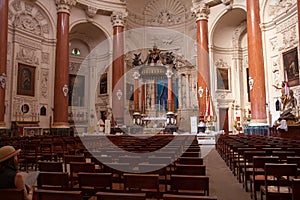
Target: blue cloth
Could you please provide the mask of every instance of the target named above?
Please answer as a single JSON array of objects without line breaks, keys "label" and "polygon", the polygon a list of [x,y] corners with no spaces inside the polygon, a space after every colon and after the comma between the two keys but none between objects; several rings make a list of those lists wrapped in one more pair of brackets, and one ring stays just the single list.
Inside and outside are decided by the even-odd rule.
[{"label": "blue cloth", "polygon": [[5,170],[0,171],[0,188],[16,188],[15,183],[15,177],[17,173],[16,170],[11,167],[8,167],[4,169]]}]

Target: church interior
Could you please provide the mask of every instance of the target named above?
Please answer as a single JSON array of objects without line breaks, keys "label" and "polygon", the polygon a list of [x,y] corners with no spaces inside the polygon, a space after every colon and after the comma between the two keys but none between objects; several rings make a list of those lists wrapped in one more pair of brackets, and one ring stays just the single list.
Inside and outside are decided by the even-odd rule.
[{"label": "church interior", "polygon": [[[275,199],[300,200],[300,182],[298,178],[300,165],[300,115],[299,38],[300,2],[295,0],[110,0],[0,0],[0,122],[0,147],[9,145],[22,150],[19,154],[19,170],[25,172],[40,172],[34,186],[33,199],[88,199],[92,200],[127,199],[161,199],[168,200],[199,199],[206,200]],[[24,190],[0,188],[0,194],[10,199],[27,199]],[[275,181],[268,181],[268,176],[273,176]],[[275,186],[276,190],[268,190],[269,186]],[[50,177],[57,177],[58,184]]]}]

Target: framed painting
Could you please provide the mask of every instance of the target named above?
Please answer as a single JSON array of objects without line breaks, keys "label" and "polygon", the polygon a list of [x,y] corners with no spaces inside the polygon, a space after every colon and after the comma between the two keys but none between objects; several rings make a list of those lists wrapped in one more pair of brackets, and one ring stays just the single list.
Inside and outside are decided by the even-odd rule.
[{"label": "framed painting", "polygon": [[17,94],[20,95],[34,96],[35,90],[35,67],[19,63],[18,65],[18,69],[17,86]]},{"label": "framed painting", "polygon": [[220,90],[229,90],[229,69],[227,68],[217,68],[217,89]]},{"label": "framed painting", "polygon": [[85,77],[81,75],[77,75],[69,74],[69,98],[68,105],[71,106],[77,106],[82,107],[84,106],[84,102],[85,84]]},{"label": "framed painting", "polygon": [[283,53],[283,63],[285,72],[287,75],[288,80],[289,84],[290,87],[294,86],[299,85],[299,74],[298,57],[298,53],[297,48],[293,48],[293,49]]},{"label": "framed painting", "polygon": [[126,83],[126,99],[129,100],[133,101],[134,99],[134,85],[129,83]]}]

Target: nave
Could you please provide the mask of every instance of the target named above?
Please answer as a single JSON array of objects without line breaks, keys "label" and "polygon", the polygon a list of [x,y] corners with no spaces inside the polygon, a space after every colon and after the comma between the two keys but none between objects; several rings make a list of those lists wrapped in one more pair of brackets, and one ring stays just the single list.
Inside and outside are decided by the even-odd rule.
[{"label": "nave", "polygon": [[[230,200],[271,199],[296,200],[299,192],[299,181],[298,177],[300,161],[300,140],[252,135],[221,135],[215,147],[210,145],[199,145],[194,136],[180,136],[174,142],[174,135],[158,135],[148,138],[125,136],[97,136],[80,138],[67,136],[61,137],[42,136],[1,139],[1,146],[12,145],[17,149],[22,149],[19,159],[19,167],[21,171],[32,173],[39,170],[39,175],[37,181],[34,185],[34,199],[87,199],[92,200],[101,199],[163,199],[167,200],[184,199]],[[1,189],[0,194],[7,199],[17,200],[18,191],[14,190]],[[267,184],[274,184],[269,187],[277,190],[265,190]],[[119,149],[114,148],[110,142],[116,145]],[[142,155],[146,154],[146,160]]]},{"label": "nave", "polygon": [[[42,200],[47,199],[87,199],[91,200],[120,199],[164,199],[168,200],[183,199],[198,199],[217,200],[216,196],[210,195],[209,188],[210,177],[206,173],[206,167],[201,156],[201,151],[195,136],[190,136],[157,135],[150,137],[135,137],[126,135],[122,136],[96,136],[75,137],[67,136],[63,137],[41,136],[29,137],[9,138],[1,140],[1,146],[8,145],[12,145],[17,149],[23,149],[18,156],[20,170],[31,173],[39,170],[37,181],[34,185],[34,199]],[[8,199],[12,196],[12,191],[8,194],[6,189],[1,189],[0,194]]]}]

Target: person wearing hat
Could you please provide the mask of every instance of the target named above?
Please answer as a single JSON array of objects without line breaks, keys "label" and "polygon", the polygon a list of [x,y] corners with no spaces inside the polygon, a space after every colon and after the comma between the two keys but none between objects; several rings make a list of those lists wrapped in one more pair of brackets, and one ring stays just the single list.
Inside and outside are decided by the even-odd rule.
[{"label": "person wearing hat", "polygon": [[[18,172],[17,173],[18,165],[18,161],[17,154],[21,151],[20,149],[16,150],[15,149],[14,147],[10,146],[4,146],[0,148],[0,188],[11,188],[24,189],[24,194],[25,200],[32,200],[32,194],[33,192],[32,187],[25,185],[24,178],[22,174]],[[1,193],[0,191],[0,195],[1,197]]]}]

